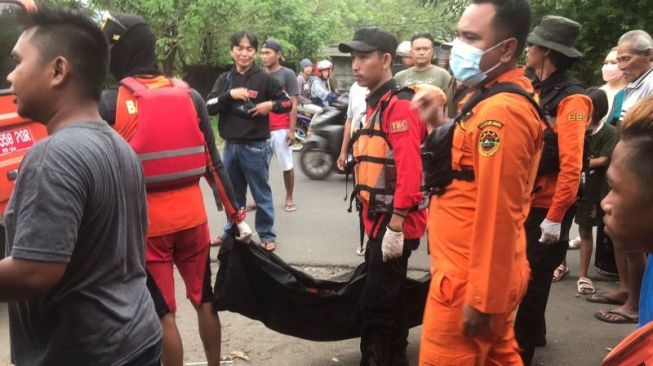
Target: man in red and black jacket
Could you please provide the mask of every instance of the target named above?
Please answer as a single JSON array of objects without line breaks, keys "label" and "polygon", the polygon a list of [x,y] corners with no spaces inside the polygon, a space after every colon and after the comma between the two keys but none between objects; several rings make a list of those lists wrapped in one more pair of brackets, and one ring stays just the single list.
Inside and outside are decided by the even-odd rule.
[{"label": "man in red and black jacket", "polygon": [[367,100],[366,125],[352,137],[354,155],[356,162],[356,190],[363,207],[362,218],[369,239],[365,258],[368,265],[368,274],[363,293],[362,304],[363,320],[361,336],[362,365],[408,365],[406,351],[408,330],[404,320],[405,302],[405,284],[408,260],[412,251],[418,247],[420,238],[425,232],[427,199],[421,189],[422,177],[420,146],[426,135],[426,130],[417,113],[410,103],[413,93],[407,90],[400,90],[392,76],[392,62],[397,45],[396,38],[386,31],[378,28],[364,28],[356,31],[353,41],[342,43],[338,46],[341,52],[351,52],[354,77],[358,84],[371,90]]},{"label": "man in red and black jacket", "polygon": [[273,228],[274,222],[274,212],[271,188],[268,181],[269,175],[269,159],[271,148],[266,140],[270,137],[269,113],[288,113],[292,106],[290,99],[276,80],[253,62],[259,45],[256,36],[246,31],[240,31],[231,36],[231,54],[234,64],[232,68],[219,76],[207,98],[208,111],[212,115],[219,114],[219,135],[227,142],[224,149],[224,163],[235,190],[238,204],[245,207],[247,186],[249,186],[257,208],[255,220],[256,231],[264,248],[271,251],[275,249],[276,235]]},{"label": "man in red and black jacket", "polygon": [[[224,207],[230,222],[237,225],[242,239],[251,231],[244,221],[245,213],[242,205],[237,204],[236,196],[219,155],[203,98],[194,90],[184,87],[173,100],[169,97],[162,101],[161,109],[168,109],[174,118],[147,118],[153,115],[146,102],[139,98],[128,86],[129,80],[150,90],[175,87],[182,82],[166,78],[156,67],[155,38],[150,28],[143,18],[137,15],[116,13],[108,16],[103,30],[111,46],[110,71],[116,80],[123,81],[120,87],[108,89],[103,92],[99,108],[101,116],[133,147],[140,136],[139,128],[143,129],[153,122],[158,125],[146,130],[159,133],[143,137],[150,141],[160,141],[169,138],[164,130],[183,128],[194,131],[197,138],[196,144],[203,147],[205,168],[198,168],[199,175],[203,174],[213,191],[218,208]],[[183,364],[183,354],[181,340],[175,321],[176,306],[173,273],[173,262],[179,271],[186,285],[187,295],[197,312],[201,338],[209,365],[217,365],[220,361],[220,324],[217,312],[212,308],[213,294],[211,289],[209,251],[210,237],[203,197],[198,177],[193,182],[181,184],[171,183],[162,188],[147,186],[148,220],[146,260],[147,282],[163,331],[163,345],[162,360],[164,364]],[[186,150],[181,146],[173,146],[173,150],[163,151],[158,154],[165,157]],[[159,164],[175,166],[179,160],[167,162],[164,157]],[[184,134],[180,132],[173,143],[178,144]],[[151,102],[157,105],[161,97],[152,97]],[[140,157],[144,167],[148,160]],[[161,179],[162,174],[153,177]]]}]

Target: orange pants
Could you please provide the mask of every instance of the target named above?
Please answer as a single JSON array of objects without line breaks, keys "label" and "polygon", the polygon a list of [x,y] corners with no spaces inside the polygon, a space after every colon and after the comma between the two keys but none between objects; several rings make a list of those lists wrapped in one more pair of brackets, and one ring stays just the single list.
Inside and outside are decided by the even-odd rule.
[{"label": "orange pants", "polygon": [[[419,366],[500,366],[523,365],[513,331],[515,311],[503,314],[492,314],[491,332],[485,336],[470,338],[462,335],[463,315],[463,309],[465,294],[466,280],[449,276],[440,271],[436,270],[432,279],[426,305],[423,322],[419,361]],[[525,292],[528,276],[527,268],[522,278],[512,284],[514,297],[514,309],[518,304]]]}]

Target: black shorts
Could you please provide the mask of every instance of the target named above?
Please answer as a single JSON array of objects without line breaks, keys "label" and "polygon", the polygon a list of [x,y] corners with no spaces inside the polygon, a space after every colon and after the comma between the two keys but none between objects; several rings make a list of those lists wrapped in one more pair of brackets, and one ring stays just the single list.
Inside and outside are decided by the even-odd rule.
[{"label": "black shorts", "polygon": [[603,218],[604,214],[600,205],[600,201],[582,200],[578,202],[578,206],[575,218],[575,222],[580,226],[585,227],[594,227],[601,226],[603,222]]}]

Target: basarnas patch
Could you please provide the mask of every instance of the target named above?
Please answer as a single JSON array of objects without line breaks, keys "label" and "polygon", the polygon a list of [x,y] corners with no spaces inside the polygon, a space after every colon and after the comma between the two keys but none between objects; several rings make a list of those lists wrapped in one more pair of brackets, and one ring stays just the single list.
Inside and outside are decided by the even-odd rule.
[{"label": "basarnas patch", "polygon": [[488,127],[494,127],[500,129],[502,128],[504,124],[501,122],[494,120],[488,120],[478,125],[478,128],[482,130]]},{"label": "basarnas patch", "polygon": [[396,133],[408,131],[408,121],[406,120],[398,120],[390,123],[390,133]]},{"label": "basarnas patch", "polygon": [[479,140],[478,150],[481,155],[488,157],[493,155],[500,149],[501,140],[498,134],[494,131],[486,130],[481,133]]}]

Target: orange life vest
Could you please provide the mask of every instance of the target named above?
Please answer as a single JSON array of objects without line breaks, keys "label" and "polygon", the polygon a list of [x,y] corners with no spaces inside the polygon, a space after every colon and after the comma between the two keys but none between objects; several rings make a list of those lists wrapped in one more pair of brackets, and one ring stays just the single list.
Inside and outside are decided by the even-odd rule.
[{"label": "orange life vest", "polygon": [[[143,167],[147,189],[164,189],[197,182],[206,171],[205,141],[199,126],[199,119],[193,103],[188,85],[181,80],[173,79],[162,79],[168,81],[167,85],[155,84],[146,84],[133,77],[127,77],[120,82],[118,102],[131,103],[125,108],[117,108],[115,128],[123,135],[137,154]],[[136,101],[125,97],[124,93],[130,93]]]},{"label": "orange life vest", "polygon": [[[397,176],[393,150],[385,132],[383,131],[381,117],[385,108],[392,97],[396,96],[402,89],[392,90],[367,121],[365,126],[354,133],[351,143],[352,151],[355,162],[355,191],[360,201],[368,203],[369,213],[388,213],[393,211],[393,205]],[[413,210],[424,209],[428,206],[428,198],[425,194],[423,199]]]}]

